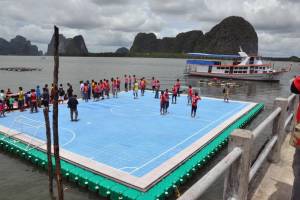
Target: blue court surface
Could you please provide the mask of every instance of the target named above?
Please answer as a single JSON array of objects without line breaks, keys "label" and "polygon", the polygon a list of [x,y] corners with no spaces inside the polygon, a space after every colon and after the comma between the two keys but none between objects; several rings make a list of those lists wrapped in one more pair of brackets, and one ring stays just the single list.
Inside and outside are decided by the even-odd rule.
[{"label": "blue court surface", "polygon": [[[145,96],[133,99],[132,92],[121,92],[116,100],[112,98],[95,102],[93,101],[85,102],[79,101],[78,112],[79,110],[79,122],[70,122],[70,114],[68,109],[66,103],[59,106],[59,135],[61,148],[85,157],[91,160],[99,162],[137,178],[142,177],[156,168],[207,134],[226,120],[244,109],[252,103],[233,101],[226,103],[219,99],[204,98],[198,103],[197,118],[190,118],[191,107],[187,105],[187,97],[183,95],[177,99],[177,104],[170,104],[169,112],[166,116],[159,115],[160,104],[158,99],[154,99],[154,93],[151,91],[146,91]],[[31,114],[29,111],[7,113],[7,117],[0,119],[0,125],[16,130],[31,136],[45,141],[45,134],[44,119],[42,110],[40,108],[40,112]],[[50,112],[50,120],[52,117],[52,112]]]}]

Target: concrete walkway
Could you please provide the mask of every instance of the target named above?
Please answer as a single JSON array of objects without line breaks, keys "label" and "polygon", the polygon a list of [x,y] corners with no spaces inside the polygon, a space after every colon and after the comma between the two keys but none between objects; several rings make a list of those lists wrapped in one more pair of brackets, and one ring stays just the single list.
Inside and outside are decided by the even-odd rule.
[{"label": "concrete walkway", "polygon": [[252,197],[252,200],[289,200],[291,196],[293,181],[294,177],[293,176],[292,165],[294,152],[294,148],[289,145],[290,136],[288,135],[286,138],[282,147],[281,155],[281,159],[280,163],[276,164],[272,164],[271,163],[260,184],[257,188]]}]

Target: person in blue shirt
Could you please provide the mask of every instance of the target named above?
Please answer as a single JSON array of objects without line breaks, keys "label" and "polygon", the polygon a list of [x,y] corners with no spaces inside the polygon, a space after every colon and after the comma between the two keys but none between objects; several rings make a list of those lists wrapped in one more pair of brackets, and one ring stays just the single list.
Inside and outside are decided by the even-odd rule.
[{"label": "person in blue shirt", "polygon": [[38,107],[41,107],[41,92],[40,87],[38,84],[36,87],[36,91],[35,91],[37,99],[37,103]]}]

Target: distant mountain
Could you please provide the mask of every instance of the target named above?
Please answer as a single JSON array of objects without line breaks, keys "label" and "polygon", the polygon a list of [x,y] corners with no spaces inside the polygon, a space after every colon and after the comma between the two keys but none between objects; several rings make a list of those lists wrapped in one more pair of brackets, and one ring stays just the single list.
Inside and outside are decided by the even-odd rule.
[{"label": "distant mountain", "polygon": [[129,53],[129,49],[128,49],[125,47],[120,47],[122,48],[118,48],[115,52],[115,54],[126,55],[130,54]]},{"label": "distant mountain", "polygon": [[166,53],[198,52],[214,53],[235,54],[238,52],[240,47],[242,47],[244,51],[250,54],[257,54],[258,50],[258,39],[256,31],[250,23],[241,17],[233,16],[226,18],[214,27],[208,32],[204,34],[199,30],[195,30],[183,33],[179,33],[176,37],[166,37],[158,40],[154,33],[138,33],[135,38],[132,46],[130,49],[130,54],[141,53],[156,53],[154,52]]},{"label": "distant mountain", "polygon": [[10,42],[9,42],[4,39],[0,38],[0,55],[30,55],[35,56],[44,54],[41,52],[43,51],[39,51],[37,46],[36,45],[32,45],[31,42],[24,37],[19,35],[16,36],[16,37],[10,40]]},{"label": "distant mountain", "polygon": [[[86,56],[88,55],[88,51],[86,46],[85,43],[84,38],[80,35],[76,36],[72,38],[66,38],[64,35],[60,34],[59,37],[59,54],[65,56]],[[52,38],[48,46],[47,55],[53,55],[54,53],[54,38],[52,35]]]}]

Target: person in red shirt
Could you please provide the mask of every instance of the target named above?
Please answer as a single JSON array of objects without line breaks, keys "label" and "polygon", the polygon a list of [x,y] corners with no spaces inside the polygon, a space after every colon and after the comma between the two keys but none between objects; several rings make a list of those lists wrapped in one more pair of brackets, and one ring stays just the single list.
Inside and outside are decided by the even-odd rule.
[{"label": "person in red shirt", "polygon": [[[121,81],[118,76],[116,79],[117,92],[120,92],[120,89]],[[116,95],[117,97],[117,94]]]},{"label": "person in red shirt", "polygon": [[155,77],[152,77],[152,81],[151,81],[153,94],[155,92],[155,88],[156,82]]},{"label": "person in red shirt", "polygon": [[172,89],[172,104],[176,104],[177,96],[178,89],[177,88],[175,84]]},{"label": "person in red shirt", "polygon": [[109,82],[109,80],[106,80],[105,83],[105,94],[109,100],[110,87]]},{"label": "person in red shirt", "polygon": [[100,84],[96,82],[95,81],[94,93],[95,101],[98,101],[100,97]]},{"label": "person in red shirt", "polygon": [[111,91],[113,95],[113,98],[116,98],[117,91],[118,87],[117,84],[117,80],[113,78],[110,79],[111,83]]},{"label": "person in red shirt", "polygon": [[177,94],[179,98],[180,96],[180,90],[181,84],[179,79],[178,78],[175,84],[175,85],[177,89]]},{"label": "person in red shirt", "polygon": [[144,77],[140,80],[140,81],[141,96],[144,96],[145,91],[146,87],[146,81]]},{"label": "person in red shirt", "polygon": [[189,85],[188,90],[188,94],[187,98],[188,102],[187,103],[188,105],[192,102],[193,90],[191,85]]},{"label": "person in red shirt", "polygon": [[33,110],[35,110],[35,112],[38,112],[37,103],[37,96],[35,90],[36,89],[31,89],[30,98],[31,113],[33,113]]},{"label": "person in red shirt", "polygon": [[191,117],[195,118],[197,109],[197,104],[199,99],[200,100],[202,99],[198,96],[198,92],[195,92],[195,95],[192,96],[192,104],[191,113]]},{"label": "person in red shirt", "polygon": [[164,109],[165,107],[164,113],[167,114],[168,113],[169,101],[169,92],[167,88],[164,94],[165,98],[165,104]]},{"label": "person in red shirt", "polygon": [[105,96],[106,86],[106,81],[105,78],[102,82],[102,80],[100,80],[102,92],[101,93],[101,99],[103,100]]},{"label": "person in red shirt", "polygon": [[160,114],[163,115],[165,114],[165,96],[163,91],[161,91],[160,100]]},{"label": "person in red shirt", "polygon": [[83,91],[84,97],[85,102],[88,102],[88,98],[89,88],[88,83],[84,83]]}]

